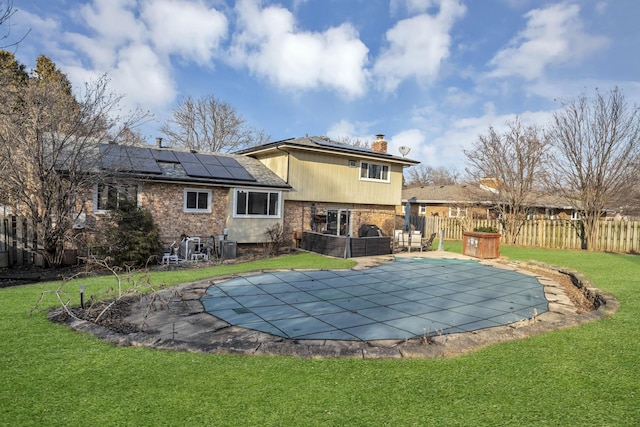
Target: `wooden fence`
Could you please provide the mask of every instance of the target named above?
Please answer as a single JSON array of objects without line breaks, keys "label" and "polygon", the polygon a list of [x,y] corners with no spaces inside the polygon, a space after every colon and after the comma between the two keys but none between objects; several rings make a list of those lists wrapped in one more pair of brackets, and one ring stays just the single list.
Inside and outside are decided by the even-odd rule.
[{"label": "wooden fence", "polygon": [[37,255],[37,238],[32,227],[26,219],[14,216],[8,216],[0,219],[0,267],[35,265],[44,265],[41,255]]},{"label": "wooden fence", "polygon": [[[515,245],[547,248],[570,249],[582,249],[582,242],[580,235],[581,222],[568,220],[527,220],[523,225],[516,239]],[[595,242],[590,243],[591,248],[597,251],[605,251],[627,253],[640,253],[640,221],[599,221],[598,237]],[[463,227],[460,221],[454,218],[432,217],[425,217],[424,235],[444,230],[444,240],[462,240]],[[472,227],[496,227],[499,231],[501,227],[497,220],[473,220]]]}]

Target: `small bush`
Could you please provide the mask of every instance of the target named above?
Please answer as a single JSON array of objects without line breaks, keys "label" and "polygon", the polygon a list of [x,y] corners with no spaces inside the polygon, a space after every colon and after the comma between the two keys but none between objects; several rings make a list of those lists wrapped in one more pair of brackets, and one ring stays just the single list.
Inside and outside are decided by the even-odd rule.
[{"label": "small bush", "polygon": [[276,223],[265,231],[268,240],[265,246],[265,250],[268,256],[273,256],[277,255],[285,243],[284,230],[280,223]]},{"label": "small bush", "polygon": [[497,233],[498,233],[498,229],[495,227],[488,226],[484,227],[485,226],[481,227],[478,227],[474,228],[473,232]]}]

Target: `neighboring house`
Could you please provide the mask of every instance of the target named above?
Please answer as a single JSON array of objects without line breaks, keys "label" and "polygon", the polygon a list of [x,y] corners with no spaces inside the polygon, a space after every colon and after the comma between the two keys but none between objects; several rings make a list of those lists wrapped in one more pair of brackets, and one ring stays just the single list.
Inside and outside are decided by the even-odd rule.
[{"label": "neighboring house", "polygon": [[384,135],[378,135],[378,139],[372,143],[372,149],[341,144],[324,137],[304,137],[273,142],[243,150],[237,153],[255,158],[275,173],[293,189],[283,194],[285,233],[290,236],[295,232],[311,230],[330,234],[358,236],[360,226],[370,224],[378,226],[384,235],[392,236],[396,220],[395,208],[400,203],[402,192],[403,168],[420,163],[387,153],[387,142],[383,139]]},{"label": "neighboring house", "polygon": [[[457,185],[421,186],[404,189],[402,193],[402,204],[397,207],[399,214],[404,214],[405,203],[410,199],[415,198],[415,202],[411,204],[412,215],[435,216],[453,218],[470,217],[476,219],[497,219],[497,212],[493,209],[495,197],[495,189],[486,185],[461,184]],[[528,203],[528,219],[579,219],[578,213],[570,206],[553,195],[535,194]]]},{"label": "neighboring house", "polygon": [[94,186],[92,199],[85,208],[86,215],[85,220],[98,220],[116,206],[121,196],[137,202],[138,206],[151,212],[164,242],[180,241],[181,235],[205,237],[226,234],[228,239],[243,243],[257,243],[267,241],[265,230],[275,224],[283,225],[283,195],[292,188],[282,179],[258,161],[250,157],[230,154],[207,154],[190,151],[111,144],[101,144],[100,148],[103,172],[107,172],[107,178],[101,183]]}]

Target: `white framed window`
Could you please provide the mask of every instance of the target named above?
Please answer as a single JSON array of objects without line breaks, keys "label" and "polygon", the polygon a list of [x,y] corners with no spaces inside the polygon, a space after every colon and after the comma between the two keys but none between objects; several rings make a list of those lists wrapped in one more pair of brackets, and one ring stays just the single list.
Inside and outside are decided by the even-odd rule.
[{"label": "white framed window", "polygon": [[135,201],[138,205],[138,185],[134,184],[104,183],[99,183],[94,186],[93,211],[97,213],[105,213],[110,211],[119,207],[121,201],[124,200]]},{"label": "white framed window", "polygon": [[211,190],[203,189],[184,189],[184,198],[183,211],[187,213],[211,213],[211,201],[212,195]]},{"label": "white framed window", "polygon": [[466,208],[454,207],[449,207],[449,217],[452,218],[462,218],[467,216],[467,210]]},{"label": "white framed window", "polygon": [[370,162],[361,161],[360,172],[360,180],[376,181],[385,182],[390,182],[390,171],[389,165]]},{"label": "white framed window", "polygon": [[280,216],[280,208],[281,192],[275,191],[236,189],[234,196],[234,217],[275,218]]},{"label": "white framed window", "polygon": [[419,214],[424,215],[426,215],[426,205],[424,204],[420,204],[419,207]]},{"label": "white framed window", "polygon": [[571,214],[571,220],[575,220],[573,221],[579,220],[581,219],[581,215],[579,211],[573,210]]}]

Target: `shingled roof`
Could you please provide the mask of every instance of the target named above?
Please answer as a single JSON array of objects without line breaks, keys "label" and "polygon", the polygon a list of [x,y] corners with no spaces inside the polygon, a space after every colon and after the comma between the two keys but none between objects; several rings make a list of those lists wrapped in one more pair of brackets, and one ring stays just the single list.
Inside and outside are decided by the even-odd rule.
[{"label": "shingled roof", "polygon": [[[403,189],[402,196],[403,203],[414,197],[416,198],[416,203],[429,204],[468,204],[470,203],[488,205],[495,203],[496,194],[485,186],[470,184],[460,184],[458,185],[438,185],[420,186]],[[530,206],[563,209],[572,209],[573,207],[565,200],[559,197],[552,195],[533,191],[527,203]]]},{"label": "shingled roof", "polygon": [[359,147],[334,141],[325,136],[306,136],[299,138],[293,138],[267,143],[249,148],[236,152],[236,154],[252,155],[277,149],[289,148],[328,153],[336,155],[341,155],[380,160],[390,163],[400,163],[407,166],[418,165],[419,161],[414,160],[365,147]]},{"label": "shingled roof", "polygon": [[241,155],[215,153],[202,153],[193,151],[112,144],[100,144],[99,149],[100,153],[101,169],[112,174],[137,178],[152,181],[175,182],[183,182],[222,186],[240,186],[265,187],[287,189],[291,188],[287,183],[256,159]]},{"label": "shingled roof", "polygon": [[480,203],[485,203],[489,204],[493,194],[489,191],[482,188],[478,185],[430,185],[426,186],[419,186],[404,189],[402,193],[403,202],[414,197],[416,198],[416,203],[445,204]]}]

